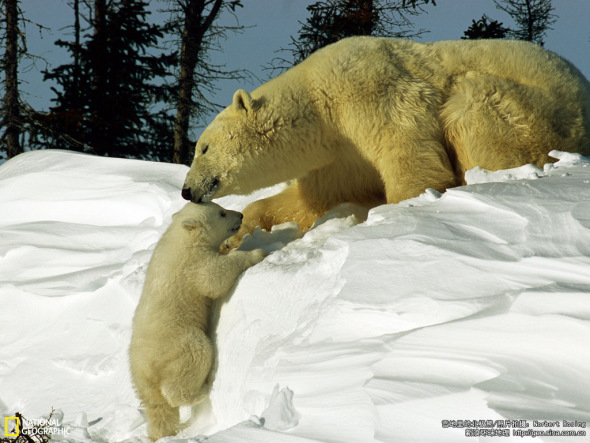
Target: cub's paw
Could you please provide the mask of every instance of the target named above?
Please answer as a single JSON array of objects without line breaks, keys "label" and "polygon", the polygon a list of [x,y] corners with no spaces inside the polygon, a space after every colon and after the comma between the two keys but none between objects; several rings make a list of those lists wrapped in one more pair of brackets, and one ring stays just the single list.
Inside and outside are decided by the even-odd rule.
[{"label": "cub's paw", "polygon": [[233,250],[237,249],[241,244],[243,240],[244,235],[248,234],[249,232],[245,230],[240,229],[235,235],[229,238],[222,243],[220,249],[220,253],[226,254]]},{"label": "cub's paw", "polygon": [[253,260],[253,264],[259,263],[260,262],[264,259],[267,254],[263,249],[258,249],[251,251],[251,253]]}]

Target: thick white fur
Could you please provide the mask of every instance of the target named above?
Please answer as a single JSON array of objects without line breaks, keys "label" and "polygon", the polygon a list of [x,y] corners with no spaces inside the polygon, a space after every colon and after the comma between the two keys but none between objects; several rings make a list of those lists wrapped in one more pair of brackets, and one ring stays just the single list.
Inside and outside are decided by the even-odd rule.
[{"label": "thick white fur", "polygon": [[491,170],[515,167],[527,163],[541,165],[549,161],[547,153],[554,149],[590,154],[590,84],[576,68],[555,54],[529,42],[500,40],[452,41],[423,44],[405,40],[365,37],[356,37],[343,40],[316,52],[307,59],[249,94],[242,90],[236,92],[232,104],[218,115],[198,140],[194,161],[184,183],[194,201],[235,193],[246,194],[256,189],[291,179],[295,179],[285,191],[273,197],[255,202],[244,210],[245,220],[240,236],[258,226],[268,229],[274,224],[296,220],[304,230],[327,210],[338,203],[349,201],[370,207],[386,202],[393,203],[418,195],[429,187],[440,191],[464,183],[464,172],[476,166]]},{"label": "thick white fur", "polygon": [[149,437],[154,440],[177,433],[180,429],[179,420],[179,406],[197,404],[207,392],[203,387],[212,365],[214,354],[212,345],[207,335],[210,301],[226,295],[235,283],[238,276],[249,267],[261,261],[265,253],[261,250],[247,252],[233,251],[225,256],[218,253],[221,243],[236,232],[240,226],[242,217],[240,213],[226,210],[213,203],[199,204],[190,203],[173,216],[172,224],[161,238],[155,249],[147,271],[143,292],[133,320],[133,330],[129,353],[132,379],[138,396],[145,408]]}]

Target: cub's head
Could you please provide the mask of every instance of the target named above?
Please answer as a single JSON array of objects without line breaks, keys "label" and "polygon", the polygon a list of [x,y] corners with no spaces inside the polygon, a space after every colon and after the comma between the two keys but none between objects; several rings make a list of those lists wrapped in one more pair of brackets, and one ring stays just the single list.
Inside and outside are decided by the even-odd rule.
[{"label": "cub's head", "polygon": [[191,237],[191,241],[213,247],[217,249],[223,241],[235,234],[240,228],[243,216],[240,212],[227,210],[213,202],[199,204],[189,203],[180,211],[173,216],[173,224]]}]

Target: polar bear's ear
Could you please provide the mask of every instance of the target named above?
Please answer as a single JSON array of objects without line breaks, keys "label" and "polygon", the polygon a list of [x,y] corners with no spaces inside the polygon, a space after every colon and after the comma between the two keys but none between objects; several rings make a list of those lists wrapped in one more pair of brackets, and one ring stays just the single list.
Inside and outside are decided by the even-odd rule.
[{"label": "polar bear's ear", "polygon": [[198,229],[202,229],[203,227],[203,223],[197,220],[183,220],[181,224],[182,228],[186,230],[191,231]]},{"label": "polar bear's ear", "polygon": [[250,94],[246,91],[242,89],[238,89],[234,94],[233,98],[232,107],[235,111],[240,112],[244,112],[248,113],[252,111],[254,107],[253,104],[253,100]]}]

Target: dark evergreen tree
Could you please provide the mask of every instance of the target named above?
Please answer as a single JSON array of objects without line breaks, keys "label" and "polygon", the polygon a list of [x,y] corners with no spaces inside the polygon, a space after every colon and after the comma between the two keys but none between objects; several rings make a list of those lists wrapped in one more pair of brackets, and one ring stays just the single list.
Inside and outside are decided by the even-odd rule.
[{"label": "dark evergreen tree", "polygon": [[554,9],[550,0],[494,0],[497,8],[509,14],[516,24],[518,29],[509,31],[509,36],[516,39],[534,42],[542,46],[544,43],[543,38],[547,31],[556,20],[556,15],[552,13]]},{"label": "dark evergreen tree", "polygon": [[503,27],[503,23],[493,20],[489,21],[489,19],[485,14],[478,21],[472,20],[472,24],[464,34],[463,39],[501,39],[506,38],[511,29]]},{"label": "dark evergreen tree", "polygon": [[423,31],[414,31],[409,17],[421,12],[421,6],[429,3],[437,4],[431,0],[329,0],[323,0],[310,5],[306,8],[310,13],[310,17],[303,23],[297,38],[292,38],[291,49],[286,49],[293,55],[293,62],[279,58],[277,67],[273,65],[272,69],[284,69],[303,60],[318,49],[347,37],[366,35],[406,38],[419,35]]},{"label": "dark evergreen tree", "polygon": [[0,21],[4,32],[0,40],[5,48],[2,60],[0,65],[5,74],[4,83],[5,92],[0,109],[0,129],[3,133],[0,138],[0,146],[6,153],[6,157],[9,159],[24,151],[19,138],[22,131],[22,121],[18,75],[19,45],[19,13],[18,0],[2,0],[1,4]]},{"label": "dark evergreen tree", "polygon": [[74,0],[72,4],[74,12],[74,42],[59,40],[55,42],[56,46],[64,48],[69,52],[73,59],[73,63],[58,66],[51,71],[44,71],[44,80],[53,80],[59,87],[50,87],[56,96],[52,101],[58,104],[46,113],[36,113],[35,118],[36,124],[31,143],[34,148],[54,148],[69,149],[86,152],[94,152],[90,143],[89,126],[92,104],[90,100],[93,76],[89,68],[89,56],[88,51],[81,42],[80,5],[80,0]]},{"label": "dark evergreen tree", "polygon": [[[165,105],[171,102],[175,90],[165,82],[177,60],[176,54],[154,54],[163,33],[162,27],[148,23],[148,2],[140,0],[123,0],[108,2],[104,0],[94,0],[89,32],[84,42],[80,42],[78,25],[74,42],[56,41],[57,45],[65,48],[75,61],[44,73],[45,79],[55,81],[59,88],[52,88],[56,95],[55,102],[49,113],[40,117],[44,127],[50,127],[45,131],[42,143],[45,147],[66,148],[110,156],[143,158],[170,161],[173,138],[173,119]],[[77,1],[75,1],[76,20],[78,24]]]},{"label": "dark evergreen tree", "polygon": [[218,111],[220,107],[207,98],[215,89],[215,81],[222,79],[243,79],[248,75],[242,70],[229,70],[222,66],[212,65],[208,57],[210,51],[219,47],[219,42],[226,37],[228,32],[238,32],[242,30],[242,26],[222,26],[217,24],[219,18],[224,11],[234,13],[237,7],[242,7],[241,0],[170,0],[172,17],[168,24],[170,32],[177,37],[180,51],[180,61],[178,69],[178,94],[176,104],[176,115],[174,132],[173,163],[191,164],[195,141],[190,139],[191,122],[204,122],[205,118],[212,112]]},{"label": "dark evergreen tree", "polygon": [[10,158],[22,153],[30,135],[34,130],[35,124],[34,117],[35,111],[23,100],[20,89],[19,66],[23,59],[36,62],[45,61],[42,57],[36,56],[28,52],[26,42],[25,25],[31,25],[37,27],[41,33],[48,28],[26,19],[21,9],[19,0],[0,0],[0,46],[3,50],[0,61],[0,70],[5,74],[0,81],[4,90],[0,105],[0,158]]}]

